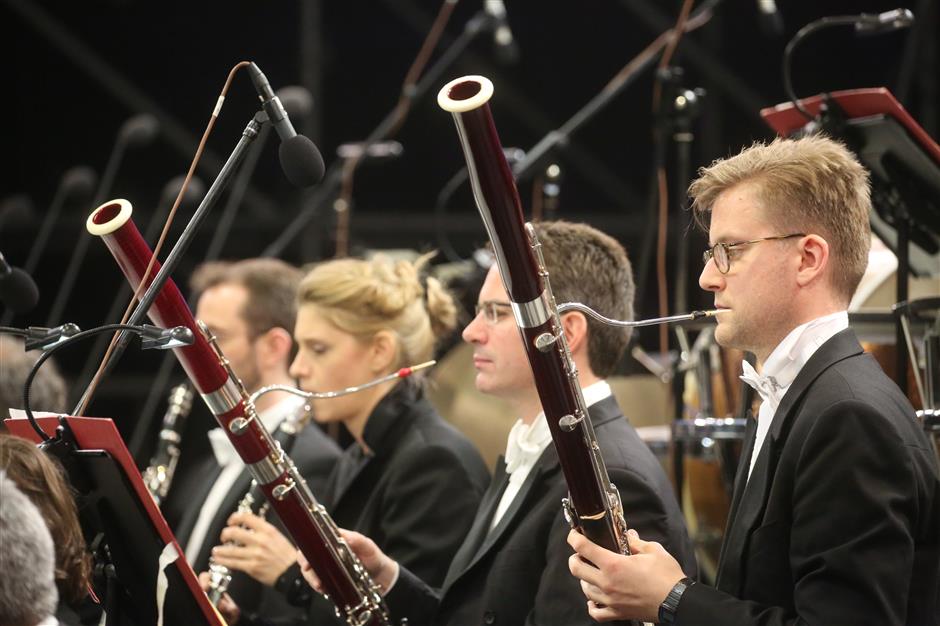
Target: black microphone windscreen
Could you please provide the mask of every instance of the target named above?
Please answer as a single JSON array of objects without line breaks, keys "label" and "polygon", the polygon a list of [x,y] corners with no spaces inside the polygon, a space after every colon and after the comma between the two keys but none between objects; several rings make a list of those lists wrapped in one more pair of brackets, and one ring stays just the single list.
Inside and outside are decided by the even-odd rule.
[{"label": "black microphone windscreen", "polygon": [[309,115],[313,108],[313,98],[309,90],[301,86],[287,86],[277,90],[276,95],[280,100],[290,119],[296,123]]},{"label": "black microphone windscreen", "polygon": [[296,186],[302,188],[312,186],[321,180],[326,169],[321,153],[310,139],[302,135],[296,135],[281,142],[279,149],[279,156],[282,168],[289,181]]},{"label": "black microphone windscreen", "polygon": [[23,224],[30,222],[34,213],[34,208],[31,198],[26,194],[21,193],[9,196],[0,202],[0,225]]},{"label": "black microphone windscreen", "polygon": [[63,176],[61,185],[68,198],[69,197],[83,198],[90,197],[93,193],[97,184],[97,176],[94,170],[87,166],[76,166],[66,171]]},{"label": "black microphone windscreen", "polygon": [[[193,176],[190,180],[183,198],[181,202],[181,206],[189,206],[198,203],[206,193],[205,185],[199,177]],[[161,195],[161,203],[167,206],[171,206],[176,199],[185,180],[185,174],[174,178],[167,182],[163,188]]]},{"label": "black microphone windscreen", "polygon": [[39,298],[38,288],[32,278],[24,270],[17,268],[12,268],[10,272],[0,277],[0,300],[16,314],[20,314],[28,312],[34,308],[38,302]]},{"label": "black microphone windscreen", "polygon": [[159,130],[159,122],[152,114],[142,113],[134,116],[128,119],[122,126],[120,131],[120,135],[126,143],[128,147],[140,147],[150,143],[156,136]]}]

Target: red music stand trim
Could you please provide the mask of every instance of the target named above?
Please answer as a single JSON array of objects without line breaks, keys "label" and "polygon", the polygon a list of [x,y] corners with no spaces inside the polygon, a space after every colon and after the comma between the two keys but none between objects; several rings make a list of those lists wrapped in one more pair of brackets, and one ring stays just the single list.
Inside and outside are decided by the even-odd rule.
[{"label": "red music stand trim", "polygon": [[[940,164],[940,147],[912,117],[894,97],[888,89],[882,87],[836,91],[828,94],[828,98],[835,101],[848,118],[852,119],[877,115],[887,115],[897,120],[912,136],[935,162]],[[809,122],[791,102],[787,102],[762,109],[759,114],[771,128],[781,136],[787,136],[805,126]],[[821,94],[800,100],[801,104],[814,116],[818,115],[826,96]]]}]

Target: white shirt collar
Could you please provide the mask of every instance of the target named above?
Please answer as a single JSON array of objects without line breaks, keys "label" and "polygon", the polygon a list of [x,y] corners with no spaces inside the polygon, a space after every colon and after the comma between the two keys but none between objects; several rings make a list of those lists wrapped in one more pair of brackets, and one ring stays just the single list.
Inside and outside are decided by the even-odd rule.
[{"label": "white shirt collar", "polygon": [[786,389],[791,385],[796,376],[817,349],[837,333],[849,327],[848,316],[846,310],[820,317],[796,327],[780,342],[767,359],[762,370],[762,375],[766,377],[772,376],[780,387]]},{"label": "white shirt collar", "polygon": [[[520,418],[513,426],[508,437],[505,458],[508,473],[515,474],[517,469],[523,466],[532,467],[551,441],[551,434],[543,411],[538,414],[532,424],[527,425]],[[612,395],[611,389],[606,381],[602,380],[585,387],[582,391],[586,406],[590,406]]]}]

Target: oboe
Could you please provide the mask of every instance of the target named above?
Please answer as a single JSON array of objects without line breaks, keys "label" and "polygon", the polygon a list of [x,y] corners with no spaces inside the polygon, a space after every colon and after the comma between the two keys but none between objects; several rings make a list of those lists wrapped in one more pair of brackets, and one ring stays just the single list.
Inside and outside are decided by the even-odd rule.
[{"label": "oboe", "polygon": [[[194,344],[174,350],[184,369],[253,476],[300,551],[315,566],[327,596],[336,607],[337,615],[351,626],[390,626],[388,612],[377,586],[340,534],[336,525],[313,495],[291,461],[272,438],[259,419],[253,402],[208,333],[200,330],[179,290],[172,281],[166,281],[148,313],[153,322],[163,327],[184,326],[194,332]],[[126,200],[113,200],[95,209],[87,220],[87,228],[91,234],[102,237],[129,282],[135,288],[140,281],[153,254],[131,219],[132,207]],[[156,261],[145,283],[150,284],[161,266]]]},{"label": "oboe", "polygon": [[158,505],[167,494],[172,482],[180,455],[181,434],[192,405],[193,391],[189,384],[182,383],[173,387],[169,395],[167,409],[164,416],[156,450],[143,475],[144,483]]}]

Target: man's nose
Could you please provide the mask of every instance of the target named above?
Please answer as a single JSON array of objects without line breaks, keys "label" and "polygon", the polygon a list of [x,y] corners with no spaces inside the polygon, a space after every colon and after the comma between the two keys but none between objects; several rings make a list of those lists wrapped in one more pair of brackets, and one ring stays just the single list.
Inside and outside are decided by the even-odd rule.
[{"label": "man's nose", "polygon": [[483,319],[483,315],[482,312],[476,315],[467,325],[462,332],[462,337],[465,342],[470,343],[478,343],[482,342],[485,336],[486,329],[486,325]]},{"label": "man's nose", "polygon": [[724,285],[724,275],[719,272],[713,258],[710,258],[704,266],[699,279],[699,285],[703,290],[715,292],[720,291]]}]

